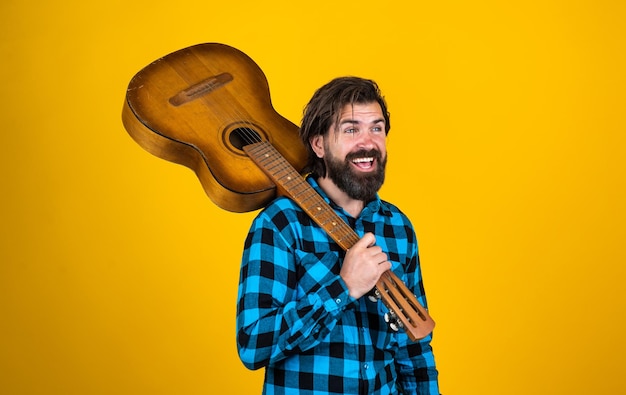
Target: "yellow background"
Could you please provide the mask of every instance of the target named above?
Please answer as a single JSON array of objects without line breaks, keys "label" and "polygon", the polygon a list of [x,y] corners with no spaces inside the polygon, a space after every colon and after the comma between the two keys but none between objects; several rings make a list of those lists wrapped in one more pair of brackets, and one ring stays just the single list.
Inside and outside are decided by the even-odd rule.
[{"label": "yellow background", "polygon": [[499,1],[317,1],[306,4],[290,1],[108,1],[22,2],[7,0],[0,5],[1,151],[2,187],[0,259],[0,393],[13,394],[259,394],[263,373],[246,371],[236,356],[234,322],[239,260],[243,241],[253,214],[231,214],[212,205],[192,171],[150,155],[129,138],[120,121],[127,82],[146,64],[177,49],[204,42],[223,42],[248,53],[267,74],[276,111],[298,124],[303,106],[315,89],[335,76],[353,74],[378,80],[392,110],[389,174],[382,196],[403,208],[416,225],[431,313],[437,322],[434,344],[443,394],[625,394],[625,217],[626,47],[625,2],[616,0],[503,2]]}]

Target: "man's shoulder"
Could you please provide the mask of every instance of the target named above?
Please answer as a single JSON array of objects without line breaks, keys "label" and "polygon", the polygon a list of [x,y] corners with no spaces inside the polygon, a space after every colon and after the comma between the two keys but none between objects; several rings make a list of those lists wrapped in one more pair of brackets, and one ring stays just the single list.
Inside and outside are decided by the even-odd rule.
[{"label": "man's shoulder", "polygon": [[284,216],[291,220],[298,216],[302,209],[291,199],[287,197],[283,196],[278,196],[269,203],[258,213],[257,218],[261,217],[272,218],[279,216]]},{"label": "man's shoulder", "polygon": [[392,203],[386,200],[382,199],[380,199],[380,203],[382,212],[386,212],[392,215],[399,215],[405,217],[407,216],[404,213],[399,207]]}]

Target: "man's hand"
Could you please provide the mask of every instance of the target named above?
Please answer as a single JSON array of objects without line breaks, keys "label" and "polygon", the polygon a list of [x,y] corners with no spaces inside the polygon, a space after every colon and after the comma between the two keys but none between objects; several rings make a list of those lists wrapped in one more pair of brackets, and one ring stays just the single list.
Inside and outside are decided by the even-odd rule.
[{"label": "man's hand", "polygon": [[348,288],[350,296],[355,298],[359,298],[372,290],[383,273],[391,269],[391,264],[388,260],[387,256],[380,247],[375,245],[375,236],[371,233],[367,233],[347,251],[340,273]]}]

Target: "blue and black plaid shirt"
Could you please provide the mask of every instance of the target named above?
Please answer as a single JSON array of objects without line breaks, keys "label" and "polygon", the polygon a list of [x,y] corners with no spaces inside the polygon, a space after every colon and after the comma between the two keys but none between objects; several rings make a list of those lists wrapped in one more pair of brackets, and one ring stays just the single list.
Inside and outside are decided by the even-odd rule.
[{"label": "blue and black plaid shirt", "polygon": [[[438,394],[438,374],[430,344],[431,336],[413,343],[403,331],[393,332],[384,321],[383,315],[387,310],[381,301],[373,302],[366,297],[355,299],[349,296],[347,287],[338,274],[345,252],[290,199],[280,197],[266,207],[254,220],[245,243],[239,288],[237,320],[237,343],[241,361],[250,369],[266,368],[263,394],[313,395],[334,393],[343,394]],[[307,180],[359,235],[370,232],[376,235],[376,242],[387,254],[394,272],[416,295],[421,304],[426,306],[419,262],[417,241],[411,222],[396,207],[379,199],[368,204],[356,220],[331,202],[312,177]]]}]

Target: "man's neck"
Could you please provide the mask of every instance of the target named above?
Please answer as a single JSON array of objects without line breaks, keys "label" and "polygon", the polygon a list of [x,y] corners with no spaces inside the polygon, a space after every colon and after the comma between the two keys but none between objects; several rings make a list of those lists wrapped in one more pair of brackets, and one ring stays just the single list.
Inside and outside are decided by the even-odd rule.
[{"label": "man's neck", "polygon": [[319,186],[328,196],[334,203],[341,207],[355,219],[359,216],[365,205],[363,201],[351,198],[350,196],[336,186],[333,181],[326,177],[319,177],[317,180]]}]

